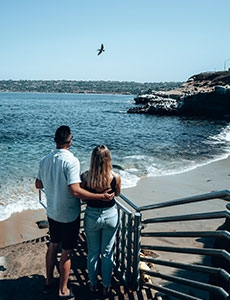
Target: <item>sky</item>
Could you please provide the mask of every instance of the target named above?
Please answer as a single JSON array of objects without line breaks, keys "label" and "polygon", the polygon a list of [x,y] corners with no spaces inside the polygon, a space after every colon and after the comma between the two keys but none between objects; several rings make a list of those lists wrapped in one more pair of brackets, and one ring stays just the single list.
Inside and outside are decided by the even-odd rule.
[{"label": "sky", "polygon": [[[148,82],[168,82],[187,81],[189,77],[202,72],[219,71],[230,68],[230,0],[224,0],[94,0],[0,0],[0,80],[94,80]],[[97,51],[102,42],[106,51],[98,56]]]}]

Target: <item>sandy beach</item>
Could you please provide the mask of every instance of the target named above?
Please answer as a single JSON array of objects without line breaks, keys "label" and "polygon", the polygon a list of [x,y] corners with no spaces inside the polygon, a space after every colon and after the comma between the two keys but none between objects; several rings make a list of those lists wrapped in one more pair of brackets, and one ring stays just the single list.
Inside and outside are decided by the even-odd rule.
[{"label": "sandy beach", "polygon": [[[32,299],[25,292],[22,297],[16,296],[7,297],[2,288],[3,281],[9,282],[14,280],[14,283],[20,284],[21,279],[27,277],[26,283],[30,282],[30,288],[36,281],[43,282],[45,277],[45,263],[44,259],[46,250],[46,243],[47,229],[39,229],[36,222],[46,219],[45,211],[42,207],[39,211],[26,211],[13,215],[7,220],[0,222],[0,279],[0,285],[0,300],[12,299]],[[122,190],[124,195],[138,206],[156,203],[163,201],[178,199],[184,197],[222,190],[230,189],[230,158],[217,161],[181,174],[156,177],[143,178],[138,183],[136,187]],[[209,210],[224,210],[227,203],[224,201],[211,201],[209,204]],[[207,205],[201,202],[199,209],[207,209]],[[205,225],[208,230],[210,226],[213,226],[212,222],[206,222]],[[173,214],[173,209],[168,208],[167,215]],[[218,221],[214,226],[218,226],[221,221]],[[34,299],[43,299],[36,296]],[[197,210],[197,206],[192,209]],[[192,211],[190,206],[189,212]],[[186,213],[185,208],[182,209]],[[181,243],[184,243],[182,239]]]},{"label": "sandy beach", "polygon": [[122,191],[129,199],[139,206],[161,202],[163,201],[176,199],[189,196],[212,192],[213,191],[230,189],[230,158],[228,158],[211,163],[180,174],[144,178],[139,181],[136,187]]}]

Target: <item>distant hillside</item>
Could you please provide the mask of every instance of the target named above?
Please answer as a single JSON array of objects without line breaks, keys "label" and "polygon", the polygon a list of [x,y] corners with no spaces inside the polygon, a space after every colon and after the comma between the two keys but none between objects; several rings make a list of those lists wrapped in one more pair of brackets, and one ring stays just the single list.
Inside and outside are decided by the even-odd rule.
[{"label": "distant hillside", "polygon": [[143,93],[149,93],[153,90],[162,90],[167,91],[179,87],[183,82],[170,82],[148,83],[144,83],[121,81],[79,81],[57,80],[56,81],[50,80],[42,81],[44,80],[20,80],[16,81],[12,80],[4,80],[0,82],[0,92],[27,92],[60,93],[108,93],[127,94],[131,94],[135,95]]}]

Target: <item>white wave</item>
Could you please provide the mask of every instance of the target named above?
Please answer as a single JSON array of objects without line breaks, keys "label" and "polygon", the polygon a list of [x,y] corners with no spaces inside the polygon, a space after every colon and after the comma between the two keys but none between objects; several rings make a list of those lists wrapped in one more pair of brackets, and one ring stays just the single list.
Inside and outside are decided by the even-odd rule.
[{"label": "white wave", "polygon": [[41,208],[41,205],[39,204],[38,197],[37,199],[26,196],[25,197],[21,196],[17,201],[13,201],[10,203],[6,205],[1,207],[0,217],[0,221],[2,221],[8,219],[14,213],[19,213],[23,211],[23,210],[27,210],[31,209],[32,210],[36,210]]},{"label": "white wave", "polygon": [[122,159],[128,160],[132,159],[131,160],[135,159],[140,160],[146,160],[147,156],[143,155],[132,155],[128,156],[124,156],[124,158]]},{"label": "white wave", "polygon": [[[200,161],[184,161],[172,160],[167,162],[163,160],[161,161],[158,159],[156,163],[153,158],[140,155],[138,156],[133,156],[129,161],[129,163],[126,162],[130,167],[126,165],[124,170],[118,170],[122,180],[122,188],[130,188],[135,187],[140,179],[145,176],[149,177],[153,177],[178,174],[190,171],[198,167],[203,166],[215,161],[221,160],[226,158],[230,155],[226,152],[225,154],[218,156],[208,160]],[[40,209],[41,206],[38,200],[38,192],[35,188],[22,186],[20,188],[8,190],[3,194],[2,192],[2,197],[0,200],[1,209],[0,212],[0,221],[7,219],[14,213],[19,213],[25,210],[31,209],[33,210]],[[6,185],[8,187],[12,185]]]},{"label": "white wave", "polygon": [[214,136],[209,136],[209,139],[213,140],[212,141],[212,143],[218,143],[216,144],[221,143],[230,142],[230,125],[229,125],[222,129],[222,131],[220,133]]},{"label": "white wave", "polygon": [[132,173],[132,170],[122,170],[121,172],[120,170],[121,182],[122,188],[128,188],[136,186],[137,183],[140,179],[141,178],[136,175]]},{"label": "white wave", "polygon": [[[30,189],[21,187],[16,190],[10,190],[6,193],[1,195],[0,212],[0,221],[6,220],[6,219],[10,218],[12,214],[21,212],[25,210],[36,210],[42,208],[41,204],[39,202],[38,195],[38,191],[32,188]],[[122,188],[126,188],[133,187],[136,185],[140,178],[136,175],[134,169],[128,169],[130,170],[120,171],[120,173],[122,180]]]},{"label": "white wave", "polygon": [[201,162],[193,161],[195,162],[190,162],[190,164],[181,164],[181,166],[177,165],[173,166],[163,169],[159,169],[153,165],[149,166],[148,169],[147,177],[155,177],[169,175],[174,175],[183,173],[188,172],[197,168],[200,167],[207,165],[211,163],[225,159],[229,157],[229,154],[227,153],[222,155],[221,155],[214,158],[213,159],[205,160]]}]

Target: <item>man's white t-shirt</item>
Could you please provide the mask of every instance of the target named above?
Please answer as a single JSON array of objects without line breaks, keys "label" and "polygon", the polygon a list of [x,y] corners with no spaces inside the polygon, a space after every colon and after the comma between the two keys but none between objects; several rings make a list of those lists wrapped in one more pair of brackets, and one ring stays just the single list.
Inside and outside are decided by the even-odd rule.
[{"label": "man's white t-shirt", "polygon": [[42,181],[45,190],[47,201],[47,216],[52,219],[56,221],[65,223],[74,221],[80,213],[80,199],[72,196],[69,191],[68,185],[81,182],[80,175],[80,165],[79,161],[69,150],[63,149],[55,149],[41,160],[39,165],[39,169],[37,178]]}]

